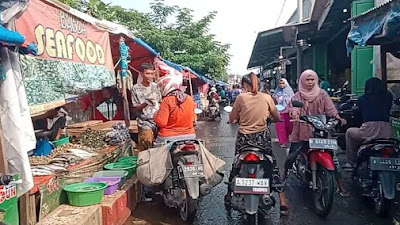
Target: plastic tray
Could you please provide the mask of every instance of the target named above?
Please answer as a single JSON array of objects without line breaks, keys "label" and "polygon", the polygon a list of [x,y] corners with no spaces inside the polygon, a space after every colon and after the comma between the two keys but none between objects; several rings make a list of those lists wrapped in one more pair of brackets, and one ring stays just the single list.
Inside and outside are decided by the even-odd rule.
[{"label": "plastic tray", "polygon": [[65,192],[66,191],[68,199],[70,205],[75,206],[87,206],[97,204],[101,202],[103,195],[105,189],[106,189],[107,185],[106,183],[96,182],[90,182],[86,183],[78,183],[70,184],[64,187]]},{"label": "plastic tray", "polygon": [[113,163],[107,164],[103,167],[108,170],[124,170],[128,171],[127,179],[131,178],[134,172],[135,174],[136,170],[136,164],[135,164],[128,162],[115,162],[117,163]]},{"label": "plastic tray", "polygon": [[107,184],[107,188],[104,191],[104,195],[110,195],[115,193],[118,189],[121,179],[120,177],[94,177],[86,179],[85,178],[84,182],[98,182],[105,183]]}]

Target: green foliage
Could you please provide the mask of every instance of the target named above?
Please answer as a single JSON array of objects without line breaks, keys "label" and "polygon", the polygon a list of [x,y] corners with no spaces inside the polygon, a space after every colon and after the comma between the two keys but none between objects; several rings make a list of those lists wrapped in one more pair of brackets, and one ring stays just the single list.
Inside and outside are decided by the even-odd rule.
[{"label": "green foliage", "polygon": [[212,12],[197,21],[193,20],[193,10],[176,6],[169,6],[165,4],[164,0],[154,0],[150,6],[152,12],[147,14],[131,9],[125,9],[119,6],[114,6],[105,3],[100,0],[61,0],[61,2],[97,18],[104,19],[122,24],[129,28],[139,37],[155,48],[165,58],[176,63],[187,66],[198,72],[220,80],[227,80],[227,75],[226,68],[230,61],[230,57],[228,52],[230,45],[221,43],[215,40],[215,36],[209,33],[209,27],[216,16],[218,12]]}]

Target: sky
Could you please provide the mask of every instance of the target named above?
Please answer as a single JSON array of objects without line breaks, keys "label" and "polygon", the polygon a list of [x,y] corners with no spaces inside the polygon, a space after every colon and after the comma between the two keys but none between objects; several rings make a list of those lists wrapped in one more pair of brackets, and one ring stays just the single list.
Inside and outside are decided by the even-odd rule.
[{"label": "sky", "polygon": [[[176,5],[194,10],[194,15],[195,19],[199,19],[208,14],[208,12],[217,11],[218,13],[211,25],[210,29],[210,33],[215,34],[218,41],[231,44],[230,53],[231,57],[231,61],[228,67],[228,73],[233,74],[244,74],[248,72],[247,67],[257,34],[262,31],[274,28],[276,24],[279,26],[285,24],[296,8],[297,0],[249,0],[245,1],[231,0],[165,0],[166,5]],[[135,9],[142,12],[150,12],[149,6],[152,0],[104,0],[104,2],[110,3],[121,6],[128,9]],[[285,6],[278,22],[277,21],[284,2]]]}]

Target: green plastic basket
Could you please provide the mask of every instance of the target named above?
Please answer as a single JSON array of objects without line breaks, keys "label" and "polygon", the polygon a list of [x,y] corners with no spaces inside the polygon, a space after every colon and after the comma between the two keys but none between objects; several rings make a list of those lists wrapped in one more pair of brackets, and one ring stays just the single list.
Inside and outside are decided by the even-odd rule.
[{"label": "green plastic basket", "polygon": [[400,138],[400,119],[394,118],[396,117],[392,117],[391,116],[390,121],[393,131],[393,133],[394,137],[399,138]]},{"label": "green plastic basket", "polygon": [[115,162],[117,163],[113,163],[107,164],[103,167],[108,170],[126,170],[128,172],[127,179],[131,178],[132,176],[136,171],[136,164],[134,164],[131,162]]},{"label": "green plastic basket", "polygon": [[136,163],[138,159],[138,156],[125,156],[120,158],[119,157],[118,162],[132,162],[133,164],[137,164]]},{"label": "green plastic basket", "polygon": [[55,147],[60,146],[66,144],[68,144],[70,141],[70,137],[65,137],[63,138],[62,138],[58,140],[52,142],[54,146]]},{"label": "green plastic basket", "polygon": [[64,187],[65,192],[66,191],[68,199],[70,205],[75,206],[88,206],[100,203],[102,199],[104,192],[104,191],[107,186],[107,184],[99,182],[89,182],[87,183],[78,183],[70,184]]}]

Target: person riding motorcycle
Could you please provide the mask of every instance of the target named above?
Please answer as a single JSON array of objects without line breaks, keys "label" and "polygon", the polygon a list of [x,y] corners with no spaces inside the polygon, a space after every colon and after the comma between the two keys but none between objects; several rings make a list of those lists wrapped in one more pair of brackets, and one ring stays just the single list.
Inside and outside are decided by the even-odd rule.
[{"label": "person riding motorcycle", "polygon": [[209,102],[209,106],[217,106],[217,108],[219,103],[220,97],[218,93],[217,94],[217,89],[214,87],[212,87],[208,95]]},{"label": "person riding motorcycle", "polygon": [[192,97],[186,94],[182,90],[182,76],[174,75],[168,75],[161,78],[158,82],[158,86],[160,89],[162,95],[162,99],[159,111],[154,115],[154,120],[159,129],[158,136],[155,142],[162,143],[167,141],[188,140],[196,139],[195,131],[193,122],[195,117],[195,104]]},{"label": "person riding motorcycle", "polygon": [[393,134],[390,122],[389,124],[391,106],[392,108],[393,95],[385,89],[383,82],[378,78],[373,77],[367,80],[365,84],[365,94],[359,97],[357,101],[358,111],[363,122],[361,128],[349,128],[346,133],[346,151],[349,162],[343,166],[347,168],[354,168],[357,158],[358,147],[365,141],[377,138],[390,138]]},{"label": "person riding motorcycle", "polygon": [[[236,152],[244,146],[252,146],[262,148],[265,152],[273,158],[274,173],[276,173],[278,178],[280,177],[279,172],[273,152],[272,153],[271,135],[266,123],[268,117],[271,115],[275,122],[279,120],[279,114],[276,108],[273,100],[271,96],[267,94],[258,91],[258,82],[257,77],[254,73],[250,73],[242,78],[242,83],[244,90],[244,92],[238,96],[234,104],[232,111],[229,116],[229,123],[239,123],[239,130],[236,141]],[[280,210],[282,215],[287,215],[289,210],[283,190],[283,188],[276,188],[280,198]],[[225,202],[230,202],[232,195],[231,186],[228,186],[228,191],[225,197]],[[229,182],[232,182],[234,177],[238,172],[233,165],[229,178]],[[279,180],[274,180],[275,184],[281,184],[280,178]]]},{"label": "person riding motorcycle", "polygon": [[[328,94],[318,86],[318,76],[314,70],[306,70],[300,75],[298,91],[293,97],[292,100],[298,100],[304,103],[304,107],[302,109],[291,106],[290,113],[291,117],[296,121],[299,121],[300,115],[316,115],[323,114],[340,120],[342,125],[346,124],[348,122],[341,118]],[[312,128],[306,124],[303,124],[299,122],[293,122],[292,141],[288,157],[285,163],[285,168],[284,179],[287,179],[288,171],[292,166],[296,159],[303,149],[308,147],[308,142],[310,138],[313,138]],[[341,175],[339,162],[335,154],[334,155],[333,159],[335,166],[335,176],[338,183],[339,189],[342,196],[348,196],[348,194],[345,190]]]}]

